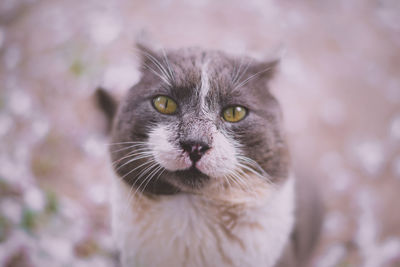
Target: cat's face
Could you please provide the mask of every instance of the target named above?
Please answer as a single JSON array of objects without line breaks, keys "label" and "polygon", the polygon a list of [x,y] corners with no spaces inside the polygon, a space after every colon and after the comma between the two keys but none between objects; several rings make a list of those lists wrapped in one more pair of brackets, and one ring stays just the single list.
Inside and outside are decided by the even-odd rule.
[{"label": "cat's face", "polygon": [[265,63],[256,63],[248,58],[234,58],[220,52],[207,52],[194,49],[173,51],[166,54],[157,54],[142,47],[142,78],[129,92],[120,107],[114,123],[113,136],[112,157],[117,174],[128,183],[138,190],[160,194],[170,194],[178,191],[191,192],[199,192],[211,184],[225,186],[235,184],[245,186],[247,176],[255,176],[262,180],[274,182],[287,176],[288,160],[287,150],[281,131],[279,105],[267,88],[267,82],[274,70],[275,62]]}]

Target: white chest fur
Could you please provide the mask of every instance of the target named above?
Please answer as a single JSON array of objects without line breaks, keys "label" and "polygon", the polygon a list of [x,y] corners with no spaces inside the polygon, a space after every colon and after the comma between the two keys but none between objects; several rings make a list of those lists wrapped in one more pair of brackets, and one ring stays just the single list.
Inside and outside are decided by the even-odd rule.
[{"label": "white chest fur", "polygon": [[118,179],[114,179],[113,192],[113,234],[121,253],[122,267],[146,267],[169,266],[173,267],[188,266],[192,267],[221,266],[273,266],[279,257],[288,239],[294,223],[294,181],[291,177],[283,186],[278,189],[271,187],[268,193],[268,197],[247,203],[216,203],[200,196],[185,194],[170,196],[164,196],[155,200],[142,197],[129,198],[132,193],[127,185]]}]

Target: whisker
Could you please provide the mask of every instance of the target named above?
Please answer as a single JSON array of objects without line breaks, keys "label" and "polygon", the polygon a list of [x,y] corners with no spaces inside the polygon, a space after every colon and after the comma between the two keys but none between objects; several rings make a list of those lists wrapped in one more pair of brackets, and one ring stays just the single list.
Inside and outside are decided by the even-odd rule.
[{"label": "whisker", "polygon": [[241,180],[241,184],[242,184],[248,188],[244,190],[254,196],[256,195],[254,188],[250,187],[248,183],[243,180],[241,175],[237,172],[240,172],[243,176],[245,178],[249,178],[249,176],[241,170],[239,169],[236,171],[235,171],[237,179],[239,179],[240,182]]},{"label": "whisker", "polygon": [[228,177],[226,176],[228,175],[224,175],[223,177],[225,181],[228,185],[230,188],[231,186],[231,184]]},{"label": "whisker", "polygon": [[162,74],[167,76],[168,78],[168,74],[165,68],[161,63],[160,61],[159,63],[159,60],[149,53],[145,51],[144,52],[148,59],[152,61],[152,63],[156,65],[156,66],[159,70],[160,72],[161,70]]},{"label": "whisker", "polygon": [[243,58],[240,58],[240,63],[238,67],[239,68],[235,68],[236,70],[234,76],[232,78],[232,82],[234,86],[238,81],[237,80],[237,79],[241,70],[241,69],[243,65]]},{"label": "whisker", "polygon": [[162,172],[161,170],[160,174],[158,174],[157,178],[156,176],[156,181],[154,182],[157,182],[160,177],[165,171],[166,170],[163,166],[162,168]]},{"label": "whisker", "polygon": [[240,156],[236,157],[243,163],[246,164],[246,163],[250,165],[251,166],[246,165],[246,166],[251,168],[254,167],[260,171],[261,172],[261,176],[268,180],[268,182],[272,183],[271,179],[271,175],[266,172],[257,162],[250,158],[245,156]]},{"label": "whisker", "polygon": [[[247,165],[239,163],[238,162],[238,166],[242,168],[243,169],[247,170],[252,173],[263,179],[269,183],[269,184],[273,184],[271,180],[270,181],[270,177],[271,176],[267,175],[266,171],[264,174],[266,175],[263,175],[256,171],[252,168]],[[242,169],[241,171],[244,173]]]},{"label": "whisker", "polygon": [[173,70],[170,65],[168,59],[166,55],[165,49],[162,49],[163,57],[166,64],[167,65],[167,69],[169,73],[170,78],[173,83],[175,83],[175,76],[173,72]]},{"label": "whisker", "polygon": [[[126,213],[127,209],[129,208],[129,204],[132,200],[136,194],[137,188],[133,194],[132,195],[133,189],[134,189],[136,184],[139,180],[139,178],[135,180],[135,181],[131,186],[128,193],[127,206],[126,204],[124,213]],[[157,166],[157,163],[151,162],[152,164],[140,172],[141,174],[144,170],[148,170],[150,168],[154,168],[152,167]],[[150,162],[145,162],[148,163]]]},{"label": "whisker", "polygon": [[168,78],[168,74],[163,65],[153,56],[149,53],[145,51],[142,51],[147,58],[156,66],[161,73],[156,72],[156,71],[146,64],[144,64],[145,66],[151,70],[155,74],[159,77],[170,86],[172,86],[170,81]]},{"label": "whisker", "polygon": [[159,164],[157,163],[155,163],[146,168],[147,169],[142,170],[141,174],[137,177],[136,181],[139,181],[141,177],[150,171],[151,171],[151,173],[143,179],[143,180],[140,184],[136,189],[134,193],[133,192],[133,197],[135,196],[140,189],[140,188],[145,182],[151,174],[154,170],[159,168]]},{"label": "whisker", "polygon": [[[144,170],[145,170],[153,166],[155,166],[158,164],[153,160],[149,160],[151,161],[146,161],[146,162],[136,167],[122,177],[121,178],[123,181],[123,177],[124,178],[135,170],[145,165],[150,164],[150,166],[146,167]],[[132,194],[132,192],[134,188],[136,183],[137,183],[138,179],[136,179],[134,183],[130,186],[130,189],[128,193],[128,197],[127,202],[126,209],[129,208],[130,203],[133,198],[135,194]],[[143,170],[141,171],[142,173],[143,171]],[[125,209],[125,211],[124,214],[126,211]]]},{"label": "whisker", "polygon": [[240,81],[248,69],[251,63],[250,60],[246,65],[246,66],[240,74],[238,78],[237,79],[235,86],[233,90],[234,90],[240,86],[237,85],[238,81],[239,83]]},{"label": "whisker", "polygon": [[271,67],[269,67],[256,73],[252,75],[240,83],[236,86],[235,87],[233,90],[234,90],[245,85],[250,81],[262,73],[263,73],[271,69]]},{"label": "whisker", "polygon": [[146,145],[139,144],[136,144],[122,148],[115,150],[109,152],[111,153],[115,153],[125,150],[134,148],[139,147],[139,148],[140,150],[141,148],[140,149],[141,146],[145,146]]},{"label": "whisker", "polygon": [[[144,158],[145,157],[141,157],[144,156],[148,157],[152,155],[152,153],[150,152],[145,151],[134,153],[137,151],[134,151],[123,157],[113,162],[112,163],[113,166],[124,159],[131,157],[133,157],[133,159],[132,159],[127,162],[125,163],[127,164],[134,161],[136,160]],[[124,166],[126,165],[121,165],[121,167]],[[139,157],[136,157],[137,156]]]},{"label": "whisker", "polygon": [[228,174],[227,176],[230,180],[231,179],[232,182],[238,186],[238,187],[243,189],[242,186],[236,179],[232,174]]},{"label": "whisker", "polygon": [[145,190],[147,186],[155,175],[161,170],[164,168],[162,166],[158,166],[158,168],[157,168],[151,172],[148,176],[149,178],[146,177],[147,182],[146,183],[143,188],[142,192],[144,192],[144,190]]},{"label": "whisker", "polygon": [[148,142],[140,141],[127,141],[125,142],[120,142],[112,143],[108,143],[106,144],[110,146],[113,145],[128,144],[148,144]]},{"label": "whisker", "polygon": [[237,165],[243,169],[245,169],[251,172],[256,175],[264,178],[264,176],[263,175],[256,171],[252,168],[246,165],[241,163],[237,163]]},{"label": "whisker", "polygon": [[166,77],[156,71],[147,64],[143,63],[142,64],[152,72],[164,82],[169,86],[173,86],[171,84]]},{"label": "whisker", "polygon": [[148,161],[147,161],[141,164],[130,171],[122,176],[122,178],[124,178],[134,171],[143,166],[147,164],[155,162],[155,160],[153,159]]}]

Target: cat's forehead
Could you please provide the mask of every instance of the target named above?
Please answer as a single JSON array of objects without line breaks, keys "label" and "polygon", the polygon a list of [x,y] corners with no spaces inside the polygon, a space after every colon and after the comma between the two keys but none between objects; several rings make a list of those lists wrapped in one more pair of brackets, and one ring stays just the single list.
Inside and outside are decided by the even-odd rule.
[{"label": "cat's forehead", "polygon": [[216,106],[221,105],[254,103],[261,99],[265,99],[269,96],[266,83],[273,74],[277,61],[259,62],[247,56],[243,56],[231,55],[220,51],[210,50],[203,50],[199,48],[190,48],[157,52],[152,51],[142,47],[142,67],[143,75],[141,81],[138,86],[133,89],[132,98],[141,97],[151,97],[155,95],[167,95],[180,102],[190,104],[191,107],[196,103]]},{"label": "cat's forehead", "polygon": [[239,61],[245,66],[248,59],[244,58],[240,59],[231,57],[222,52],[216,51],[208,51],[193,48],[189,49],[186,49],[170,52],[167,59],[170,66],[173,70],[176,84],[179,87],[199,85],[207,80],[209,83],[217,85],[231,82],[235,71],[238,67]]}]

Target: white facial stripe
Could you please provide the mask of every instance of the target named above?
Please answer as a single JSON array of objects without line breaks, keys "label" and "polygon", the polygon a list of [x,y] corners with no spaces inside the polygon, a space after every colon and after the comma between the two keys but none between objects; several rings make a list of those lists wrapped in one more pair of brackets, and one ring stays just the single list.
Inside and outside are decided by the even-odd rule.
[{"label": "white facial stripe", "polygon": [[169,137],[173,136],[166,125],[160,125],[153,129],[149,135],[149,146],[156,161],[158,163],[167,170],[172,171],[181,170],[189,168],[192,164],[188,157],[184,157],[181,150],[173,146],[168,140]]},{"label": "white facial stripe", "polygon": [[202,111],[206,110],[206,106],[205,99],[210,89],[209,77],[208,70],[208,61],[204,63],[202,67],[201,80],[201,86],[199,94],[199,98]]}]

